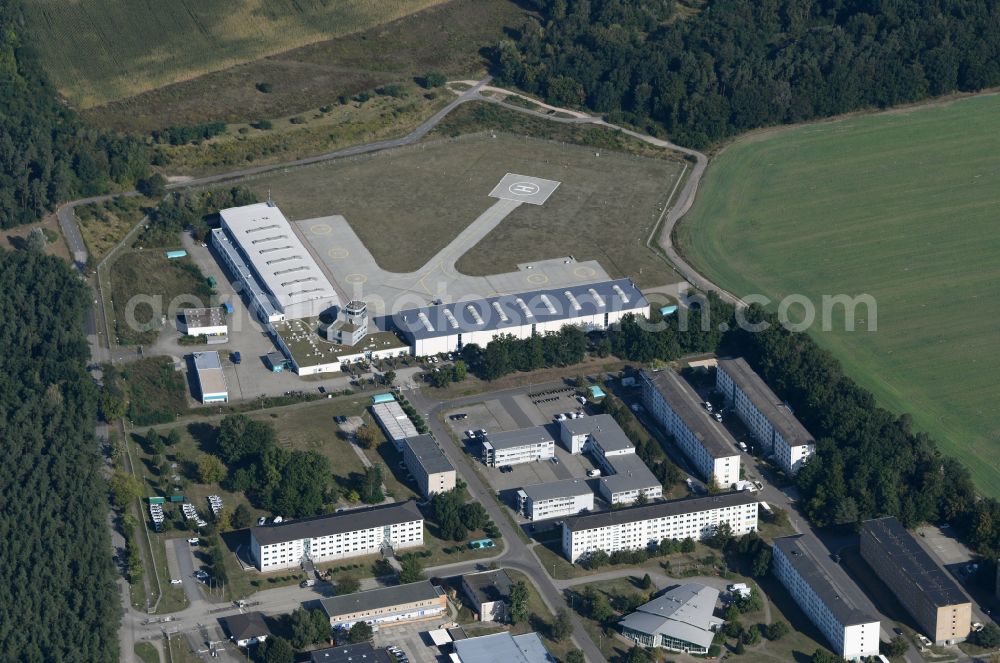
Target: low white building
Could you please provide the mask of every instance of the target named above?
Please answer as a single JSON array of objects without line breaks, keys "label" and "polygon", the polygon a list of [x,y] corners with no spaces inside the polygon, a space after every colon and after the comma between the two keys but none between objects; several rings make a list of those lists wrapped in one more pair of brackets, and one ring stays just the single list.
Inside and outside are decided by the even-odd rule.
[{"label": "low white building", "polygon": [[375,554],[387,549],[400,550],[423,546],[423,517],[412,500],[310,518],[250,528],[250,552],[258,570],[265,572],[298,567],[307,559],[317,563],[338,559]]},{"label": "low white building", "polygon": [[529,428],[487,434],[481,441],[481,459],[487,466],[496,467],[550,459],[555,455],[555,442],[544,426],[538,426]]},{"label": "low white building", "polygon": [[833,651],[844,658],[852,661],[879,655],[880,623],[878,619],[862,611],[837,589],[827,574],[823,572],[810,552],[800,544],[801,535],[773,539],[772,571],[789,592],[801,609],[825,636]]},{"label": "low white building", "polygon": [[574,515],[594,509],[594,495],[585,480],[576,478],[525,486],[517,491],[519,512],[531,521]]},{"label": "low white building", "polygon": [[731,406],[752,435],[762,446],[766,454],[773,454],[779,466],[788,474],[795,474],[815,452],[815,440],[793,414],[786,404],[782,402],[743,358],[717,360],[716,389],[725,396],[727,404]]},{"label": "low white building", "polygon": [[320,604],[330,622],[331,628],[343,631],[360,622],[365,622],[377,630],[381,627],[434,618],[447,612],[447,598],[444,590],[427,580],[406,584],[383,587],[321,599]]},{"label": "low white building", "polygon": [[244,648],[265,642],[271,634],[260,612],[248,612],[225,617],[224,621],[231,640],[239,647]]},{"label": "low white building", "polygon": [[758,502],[749,492],[731,493],[649,504],[566,518],[562,525],[562,550],[565,557],[573,563],[598,549],[610,553],[622,550],[645,549],[666,539],[682,540],[688,538],[698,540],[710,537],[721,523],[728,523],[734,536],[739,537],[758,530]]},{"label": "low white building", "polygon": [[484,347],[499,335],[510,335],[519,338],[559,331],[565,326],[578,326],[586,331],[606,329],[630,313],[649,317],[649,303],[632,281],[627,278],[555,289],[546,289],[404,310],[392,316],[393,325],[412,346],[414,354],[420,356],[454,352],[471,343]]},{"label": "low white building", "polygon": [[228,402],[228,387],[222,366],[219,353],[214,351],[192,353],[201,403],[207,404]]},{"label": "low white building", "polygon": [[189,336],[206,336],[209,342],[219,339],[225,340],[228,334],[228,326],[225,311],[220,307],[210,307],[208,308],[194,308],[184,309],[182,313],[184,320],[185,334]]},{"label": "low white building", "polygon": [[426,434],[403,439],[403,456],[404,462],[415,480],[423,497],[429,497],[435,494],[448,491],[456,487],[456,471],[432,435]]},{"label": "low white building", "polygon": [[642,371],[641,376],[643,402],[647,410],[674,439],[676,443],[706,481],[714,481],[717,487],[724,490],[733,486],[740,478],[740,457],[735,440],[721,424],[715,421],[702,405],[702,401],[694,390],[681,376],[671,369],[665,369],[656,372]]}]

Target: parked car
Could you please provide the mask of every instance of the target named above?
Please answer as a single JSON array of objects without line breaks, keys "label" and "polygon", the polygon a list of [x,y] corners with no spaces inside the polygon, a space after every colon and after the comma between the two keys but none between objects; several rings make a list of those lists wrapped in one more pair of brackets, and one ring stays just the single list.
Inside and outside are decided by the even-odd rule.
[{"label": "parked car", "polygon": [[468,418],[468,414],[464,413],[457,413],[449,416],[449,419],[453,421],[459,421],[464,420]]},{"label": "parked car", "polygon": [[266,517],[260,517],[258,520],[258,526],[262,526],[265,525],[267,520]]},{"label": "parked car", "polygon": [[201,540],[197,537],[187,538],[187,542],[192,545],[195,546],[199,545],[200,541]]},{"label": "parked car", "polygon": [[240,351],[235,351],[230,354],[230,358],[233,364],[241,364],[242,359]]},{"label": "parked car", "polygon": [[585,397],[581,396],[576,396],[576,400],[582,405],[584,405],[587,403],[587,399]]},{"label": "parked car", "polygon": [[173,585],[181,585],[183,581],[180,579],[171,579],[170,582]]}]

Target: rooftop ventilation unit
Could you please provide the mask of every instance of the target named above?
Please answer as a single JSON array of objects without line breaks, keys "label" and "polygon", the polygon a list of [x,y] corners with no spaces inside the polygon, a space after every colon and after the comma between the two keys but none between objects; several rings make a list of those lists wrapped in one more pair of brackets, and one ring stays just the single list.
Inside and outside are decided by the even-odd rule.
[{"label": "rooftop ventilation unit", "polygon": [[612,287],[615,292],[620,298],[624,304],[629,304],[629,299],[628,297],[620,286],[616,284],[613,284]]},{"label": "rooftop ventilation unit", "polygon": [[418,313],[418,318],[428,332],[434,332],[435,330],[426,314],[423,312]]},{"label": "rooftop ventilation unit", "polygon": [[280,239],[288,239],[287,235],[282,234],[253,240],[251,243],[253,245],[260,243],[272,241]]},{"label": "rooftop ventilation unit", "polygon": [[458,321],[455,318],[451,311],[447,309],[443,309],[443,313],[448,322],[449,326],[453,329],[458,329],[459,327]]},{"label": "rooftop ventilation unit", "polygon": [[568,290],[564,292],[565,296],[570,303],[575,312],[581,311],[582,307],[574,295],[571,291]]},{"label": "rooftop ventilation unit", "polygon": [[274,272],[274,276],[300,271],[308,271],[310,267],[306,266],[298,266],[287,269],[279,270]]},{"label": "rooftop ventilation unit", "polygon": [[292,256],[287,256],[267,261],[265,264],[269,265],[286,261],[293,260],[302,260],[301,256],[297,255]]},{"label": "rooftop ventilation unit", "polygon": [[260,226],[256,227],[245,230],[245,234],[250,234],[267,230],[281,228],[280,224],[270,224],[272,225]]},{"label": "rooftop ventilation unit", "polygon": [[539,298],[547,309],[549,314],[556,314],[556,309],[546,294],[541,294]]},{"label": "rooftop ventilation unit", "polygon": [[592,296],[595,303],[599,308],[604,308],[605,304],[604,300],[597,291],[593,288],[589,288],[588,291],[591,296]]},{"label": "rooftop ventilation unit", "polygon": [[282,282],[280,286],[285,287],[298,283],[301,283],[315,281],[318,279],[312,276],[306,278],[291,280],[293,281]]},{"label": "rooftop ventilation unit", "polygon": [[509,318],[498,301],[494,301],[492,304],[493,309],[496,311],[501,321],[505,323],[509,322]]},{"label": "rooftop ventilation unit", "polygon": [[322,288],[312,288],[288,293],[288,297],[294,297],[302,295],[307,295],[311,293],[322,292],[326,289]]},{"label": "rooftop ventilation unit", "polygon": [[474,306],[470,304],[466,306],[466,310],[470,313],[476,325],[481,325],[485,323],[479,313]]},{"label": "rooftop ventilation unit", "polygon": [[522,298],[518,297],[515,298],[515,302],[521,309],[526,319],[530,319],[534,317],[532,313]]},{"label": "rooftop ventilation unit", "polygon": [[276,251],[292,249],[294,248],[291,244],[286,246],[272,247],[259,250],[259,254],[263,255],[263,254]]}]

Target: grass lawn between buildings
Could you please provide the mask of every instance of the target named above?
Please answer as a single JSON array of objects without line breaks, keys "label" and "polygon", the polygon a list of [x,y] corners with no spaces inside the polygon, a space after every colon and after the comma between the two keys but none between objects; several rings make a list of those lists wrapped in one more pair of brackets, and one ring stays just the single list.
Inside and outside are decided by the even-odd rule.
[{"label": "grass lawn between buildings", "polygon": [[[946,453],[965,463],[982,492],[1000,498],[1000,409],[995,406],[995,377],[1000,367],[995,345],[1000,308],[990,305],[1000,276],[1000,235],[991,232],[1000,200],[999,133],[996,129],[1000,95],[990,94],[875,114],[749,134],[725,148],[709,167],[694,206],[676,232],[678,246],[699,271],[740,297],[761,292],[776,302],[791,294],[804,294],[816,307],[817,321],[810,330],[816,340],[841,361],[847,374],[872,391],[883,406],[912,415],[915,428],[931,435]],[[863,305],[854,312],[857,331],[845,331],[844,307],[837,307],[829,318],[833,332],[820,331],[823,295],[869,295],[877,302],[877,332]],[[798,321],[802,307],[795,306],[790,315]]]}]

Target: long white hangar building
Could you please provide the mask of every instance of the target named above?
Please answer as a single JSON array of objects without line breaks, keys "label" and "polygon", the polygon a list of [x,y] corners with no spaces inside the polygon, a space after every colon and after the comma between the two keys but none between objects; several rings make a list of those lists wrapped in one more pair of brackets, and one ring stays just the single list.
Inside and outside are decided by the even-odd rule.
[{"label": "long white hangar building", "polygon": [[419,356],[458,351],[465,345],[474,343],[484,347],[498,336],[508,334],[520,338],[557,331],[566,325],[579,326],[586,330],[602,330],[619,321],[627,314],[649,315],[650,304],[630,279],[619,279],[558,289],[539,290],[404,310],[392,316],[393,325],[411,346],[415,355]]},{"label": "long white hangar building", "polygon": [[252,310],[261,321],[270,323],[315,316],[339,303],[339,297],[333,285],[309,253],[281,211],[270,202],[220,210],[221,228],[212,231],[212,242],[234,276],[238,278],[246,292]]}]

